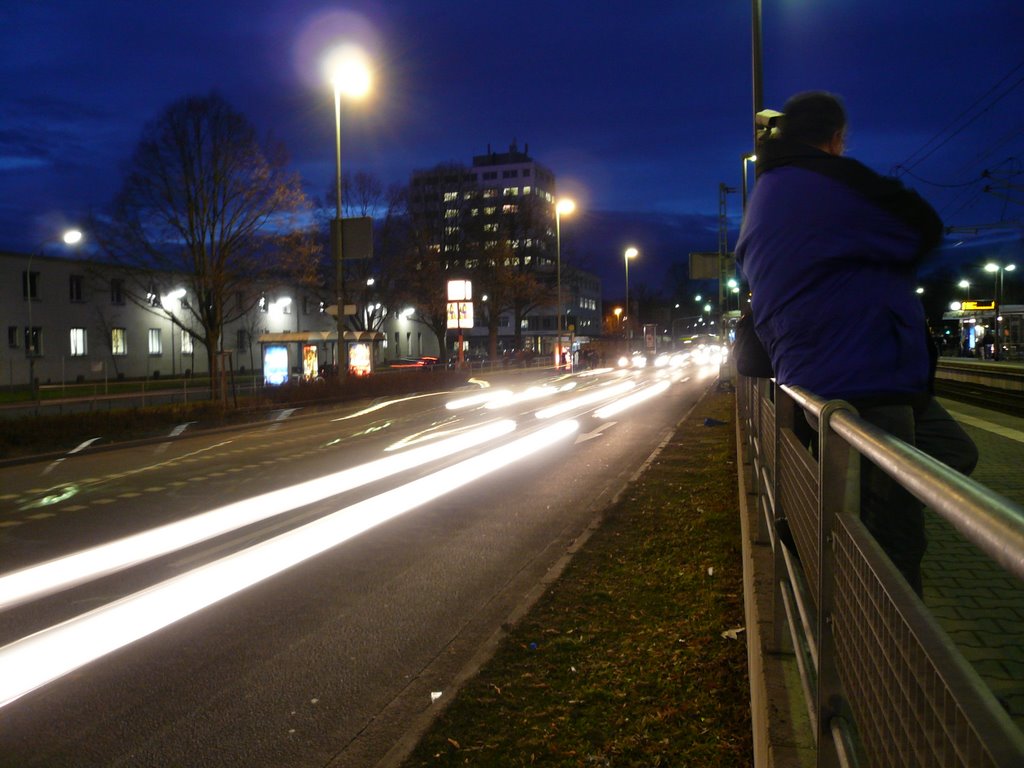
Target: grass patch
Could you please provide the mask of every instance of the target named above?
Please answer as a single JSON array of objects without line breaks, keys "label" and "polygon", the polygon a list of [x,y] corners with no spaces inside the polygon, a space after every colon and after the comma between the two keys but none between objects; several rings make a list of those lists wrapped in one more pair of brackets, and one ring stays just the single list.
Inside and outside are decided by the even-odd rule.
[{"label": "grass patch", "polygon": [[[722,638],[722,632],[743,625],[741,541],[736,482],[733,395],[714,392],[702,401],[643,475],[606,514],[605,522],[573,559],[559,581],[509,633],[493,659],[457,695],[405,763],[406,768],[425,766],[740,766],[753,764],[745,634],[738,640]],[[727,421],[726,425],[704,426],[705,418]]]}]

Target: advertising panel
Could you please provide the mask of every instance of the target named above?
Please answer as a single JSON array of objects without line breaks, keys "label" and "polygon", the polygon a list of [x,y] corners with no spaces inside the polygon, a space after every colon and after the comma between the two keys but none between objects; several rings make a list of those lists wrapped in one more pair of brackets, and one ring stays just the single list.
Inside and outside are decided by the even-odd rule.
[{"label": "advertising panel", "polygon": [[264,348],[264,358],[263,363],[265,384],[273,386],[278,386],[287,382],[289,375],[288,354],[287,347],[283,345],[269,345]]}]

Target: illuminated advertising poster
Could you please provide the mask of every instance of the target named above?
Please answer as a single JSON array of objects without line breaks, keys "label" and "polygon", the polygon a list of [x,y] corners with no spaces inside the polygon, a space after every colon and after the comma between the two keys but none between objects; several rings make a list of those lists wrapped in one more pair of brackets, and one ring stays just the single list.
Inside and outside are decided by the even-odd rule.
[{"label": "illuminated advertising poster", "polygon": [[265,384],[275,386],[282,385],[288,381],[289,372],[287,347],[280,345],[267,345],[264,350],[264,359],[263,363]]},{"label": "illuminated advertising poster", "polygon": [[316,378],[319,372],[318,361],[318,351],[316,345],[304,345],[302,349],[303,365],[303,377],[308,380]]},{"label": "illuminated advertising poster", "polygon": [[349,343],[349,373],[352,375],[361,376],[368,375],[371,371],[371,348],[369,343]]}]

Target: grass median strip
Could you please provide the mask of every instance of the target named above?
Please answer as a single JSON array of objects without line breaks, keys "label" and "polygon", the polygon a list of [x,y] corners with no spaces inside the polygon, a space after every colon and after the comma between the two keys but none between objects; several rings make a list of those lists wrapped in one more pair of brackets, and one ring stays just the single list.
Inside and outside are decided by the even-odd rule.
[{"label": "grass median strip", "polygon": [[404,766],[744,766],[752,763],[745,635],[742,631],[743,613],[741,546],[736,482],[733,395],[713,391],[701,402],[638,481],[608,511],[602,525],[573,559],[561,578],[508,635],[493,659],[461,690],[408,759]]}]

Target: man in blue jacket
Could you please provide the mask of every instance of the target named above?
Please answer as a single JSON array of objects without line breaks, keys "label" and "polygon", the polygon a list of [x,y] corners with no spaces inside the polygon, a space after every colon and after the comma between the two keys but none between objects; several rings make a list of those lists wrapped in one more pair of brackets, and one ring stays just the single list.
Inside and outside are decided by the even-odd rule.
[{"label": "man in blue jacket", "polygon": [[[790,98],[780,119],[780,135],[768,138],[758,149],[757,182],[748,204],[735,255],[749,284],[756,331],[770,357],[779,383],[801,386],[826,399],[844,399],[856,407],[863,418],[965,473],[972,471],[978,456],[972,441],[931,396],[932,369],[925,315],[915,291],[917,265],[941,240],[942,223],[935,211],[917,194],[843,155],[847,122],[840,99],[825,92],[807,92]],[[914,589],[921,594],[920,563],[926,547],[922,505],[880,470],[866,461],[862,462],[862,520]]]}]

